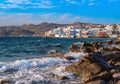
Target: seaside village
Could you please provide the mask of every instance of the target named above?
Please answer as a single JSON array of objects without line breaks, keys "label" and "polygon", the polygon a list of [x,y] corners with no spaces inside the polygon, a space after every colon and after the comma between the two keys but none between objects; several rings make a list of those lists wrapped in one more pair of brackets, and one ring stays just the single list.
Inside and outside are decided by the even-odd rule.
[{"label": "seaside village", "polygon": [[60,38],[96,38],[94,37],[101,38],[115,38],[119,36],[120,36],[120,24],[117,24],[113,25],[105,25],[103,26],[99,25],[102,27],[94,26],[96,27],[92,27],[91,25],[84,26],[86,27],[76,26],[73,25],[60,27],[47,31],[46,33],[45,31],[45,37],[50,37],[55,38],[53,37]]}]

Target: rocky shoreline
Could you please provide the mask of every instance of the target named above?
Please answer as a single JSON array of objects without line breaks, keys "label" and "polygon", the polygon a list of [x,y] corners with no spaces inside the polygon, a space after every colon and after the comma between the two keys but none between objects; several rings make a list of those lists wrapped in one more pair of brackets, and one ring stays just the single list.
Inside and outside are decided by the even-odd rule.
[{"label": "rocky shoreline", "polygon": [[[66,72],[70,72],[74,73],[80,77],[81,79],[82,84],[120,84],[120,39],[116,39],[118,40],[110,41],[100,42],[84,43],[82,47],[80,47],[73,45],[70,46],[70,51],[72,52],[76,52],[83,51],[84,53],[88,53],[87,55],[83,57],[78,61],[66,67],[65,70]],[[71,57],[68,59],[68,57],[66,58],[69,60],[72,60]]]},{"label": "rocky shoreline", "polygon": [[[30,84],[120,84],[120,40],[119,38],[115,40],[109,40],[102,42],[91,42],[89,43],[83,42],[82,41],[80,45],[75,44],[71,44],[69,49],[70,53],[74,53],[74,55],[69,55],[71,54],[66,55],[66,53],[62,53],[56,50],[49,50],[51,51],[47,52],[53,56],[48,57],[51,62],[49,62],[46,59],[47,64],[46,65],[52,62],[52,65],[47,69],[50,69],[43,72],[41,73],[44,73],[43,77],[43,78],[45,77],[47,79],[36,82],[37,81],[33,81],[34,83],[31,82]],[[0,84],[6,84],[4,83],[11,84],[22,84],[20,83],[14,83],[17,82],[13,79],[2,79],[1,81],[0,79]],[[61,60],[57,65],[53,63],[54,60],[56,64],[58,60]],[[39,70],[38,73],[43,69],[41,68],[36,69]],[[57,47],[61,47],[61,45],[57,45]],[[68,75],[64,75],[64,73],[68,74]],[[63,61],[63,64],[60,62]],[[77,53],[79,54],[77,57]],[[54,59],[53,61],[50,59]],[[45,73],[46,71],[47,73],[46,75]],[[69,75],[69,73],[70,73],[72,74]],[[39,58],[38,62],[40,60]],[[41,62],[38,63],[41,64]],[[48,72],[49,70],[50,72],[50,73]],[[72,77],[69,76],[73,75],[72,76]],[[58,59],[57,61],[55,60]],[[34,63],[36,63],[35,61]],[[27,84],[26,82],[25,84]],[[64,64],[65,63],[67,64]],[[55,80],[57,81],[54,81]],[[58,82],[59,80],[59,83]]]}]

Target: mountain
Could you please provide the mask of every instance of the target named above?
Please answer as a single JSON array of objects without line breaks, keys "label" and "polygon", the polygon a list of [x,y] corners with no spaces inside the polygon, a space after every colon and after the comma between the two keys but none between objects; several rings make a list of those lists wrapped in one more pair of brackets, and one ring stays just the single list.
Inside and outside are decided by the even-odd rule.
[{"label": "mountain", "polygon": [[9,37],[16,36],[44,36],[45,31],[47,31],[58,27],[65,26],[79,26],[83,28],[90,27],[94,27],[95,26],[100,27],[104,26],[100,24],[94,24],[86,23],[76,22],[72,24],[64,24],[50,23],[44,22],[37,25],[31,24],[28,24],[30,25],[25,24],[21,26],[1,26],[0,29],[0,37],[4,37],[4,36],[8,37],[11,36]]},{"label": "mountain", "polygon": [[43,36],[45,31],[49,31],[48,30],[56,28],[60,26],[64,26],[68,24],[61,24],[51,23],[43,22],[43,23],[36,25],[32,24],[26,25],[28,24],[25,24],[21,26],[4,26],[0,27],[0,37],[4,37],[5,36],[7,37],[12,36],[10,37],[15,36]]}]

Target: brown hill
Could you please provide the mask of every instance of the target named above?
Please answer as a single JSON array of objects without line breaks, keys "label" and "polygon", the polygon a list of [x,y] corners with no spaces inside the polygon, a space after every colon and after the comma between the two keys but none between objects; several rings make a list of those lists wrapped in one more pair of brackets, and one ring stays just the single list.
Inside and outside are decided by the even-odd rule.
[{"label": "brown hill", "polygon": [[31,24],[27,25],[25,24],[21,26],[8,26],[0,27],[0,36],[2,37],[5,36],[9,36],[7,37],[12,36],[43,36],[45,31],[49,31],[47,30],[53,29],[60,26],[64,26],[67,24],[62,24],[50,23],[44,22],[42,23],[37,25]]},{"label": "brown hill", "polygon": [[94,24],[86,23],[76,22],[72,24],[62,24],[50,23],[44,22],[37,25],[31,24],[28,24],[30,25],[25,24],[21,26],[4,26],[0,27],[0,37],[8,36],[6,37],[12,36],[10,37],[15,36],[44,36],[44,32],[58,27],[63,26],[71,26],[69,25],[74,26],[79,26],[83,28],[86,28],[92,26],[98,26],[101,24]]}]

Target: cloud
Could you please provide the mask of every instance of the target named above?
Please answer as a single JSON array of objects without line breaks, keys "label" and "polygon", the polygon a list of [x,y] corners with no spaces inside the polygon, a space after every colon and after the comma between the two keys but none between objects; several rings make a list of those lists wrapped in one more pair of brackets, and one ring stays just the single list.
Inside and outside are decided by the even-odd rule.
[{"label": "cloud", "polygon": [[52,8],[56,6],[53,6],[51,1],[49,0],[5,0],[4,2],[0,2],[0,8]]},{"label": "cloud", "polygon": [[30,13],[32,14],[28,13],[9,13],[11,14],[5,13],[0,13],[0,26],[15,25],[30,24],[38,24],[42,22],[46,22],[57,23],[71,23],[80,21],[83,19],[79,16],[77,16],[67,13],[62,14],[54,13],[47,13],[41,14],[43,13],[39,14],[34,14]]},{"label": "cloud", "polygon": [[30,0],[7,0],[6,2],[14,4],[30,4],[31,3]]},{"label": "cloud", "polygon": [[[83,2],[80,1],[74,0],[65,0],[65,2],[67,2],[69,4],[79,5]],[[83,1],[84,0],[82,0],[82,1]]]}]

